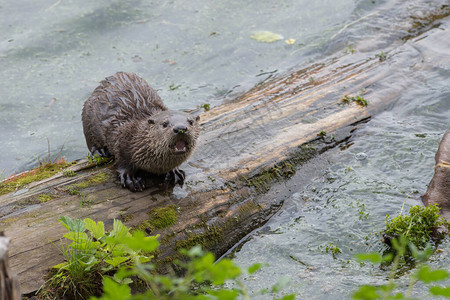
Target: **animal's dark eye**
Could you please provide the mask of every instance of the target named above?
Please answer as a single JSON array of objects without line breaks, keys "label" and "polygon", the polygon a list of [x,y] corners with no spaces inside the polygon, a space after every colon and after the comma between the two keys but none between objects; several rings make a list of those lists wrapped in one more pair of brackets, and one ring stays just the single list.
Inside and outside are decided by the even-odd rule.
[{"label": "animal's dark eye", "polygon": [[188,120],[189,125],[193,126],[192,125],[194,124],[193,120]]},{"label": "animal's dark eye", "polygon": [[170,123],[166,121],[162,123],[162,126],[165,128],[167,128],[169,124]]}]

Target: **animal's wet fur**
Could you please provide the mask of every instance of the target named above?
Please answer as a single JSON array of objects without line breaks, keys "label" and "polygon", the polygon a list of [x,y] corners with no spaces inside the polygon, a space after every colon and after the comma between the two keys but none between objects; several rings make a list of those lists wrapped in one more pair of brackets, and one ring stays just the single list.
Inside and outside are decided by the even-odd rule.
[{"label": "animal's wet fur", "polygon": [[195,117],[183,112],[168,110],[156,92],[141,78],[134,73],[119,72],[102,81],[85,103],[82,114],[83,128],[88,148],[94,154],[105,156],[113,155],[122,185],[134,191],[141,191],[144,187],[143,180],[135,175],[139,172],[144,171],[155,174],[168,174],[167,178],[175,182],[183,183],[184,177],[184,172],[176,168],[182,163],[193,153],[199,133],[199,117]]},{"label": "animal's wet fur", "polygon": [[450,130],[447,130],[441,141],[435,157],[436,162],[434,175],[429,185],[426,193],[421,197],[425,205],[429,205],[438,204],[441,208],[440,212],[450,223]]}]

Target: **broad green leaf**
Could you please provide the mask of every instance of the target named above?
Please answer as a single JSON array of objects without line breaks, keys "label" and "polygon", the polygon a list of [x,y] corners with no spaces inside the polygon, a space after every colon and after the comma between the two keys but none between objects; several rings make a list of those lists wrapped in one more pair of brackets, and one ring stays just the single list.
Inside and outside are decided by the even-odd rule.
[{"label": "broad green leaf", "polygon": [[217,289],[219,290],[208,290],[207,292],[208,294],[216,297],[216,299],[227,300],[232,300],[237,299],[238,295],[239,297],[239,292],[235,290]]},{"label": "broad green leaf", "polygon": [[103,282],[103,287],[104,293],[102,297],[97,299],[106,300],[126,300],[130,298],[131,298],[131,290],[129,286],[124,284],[119,284],[117,283],[112,279],[108,277],[104,277]]},{"label": "broad green leaf", "polygon": [[105,236],[104,223],[100,221],[98,222],[93,221],[92,219],[86,218],[84,220],[84,224],[87,230],[91,231],[93,235],[96,239],[100,239]]},{"label": "broad green leaf", "polygon": [[111,278],[115,281],[120,284],[124,284],[128,285],[134,282],[133,281],[131,278],[127,277],[122,278],[117,275],[117,273]]},{"label": "broad green leaf", "polygon": [[448,279],[449,275],[447,271],[442,269],[434,270],[430,270],[429,266],[422,266],[417,273],[417,278],[422,281],[426,283]]},{"label": "broad green leaf", "polygon": [[144,232],[140,231],[137,231],[133,232],[132,236],[127,236],[118,241],[126,245],[131,249],[137,251],[139,251],[138,250],[151,252],[157,249],[159,245],[159,243],[155,236],[153,236],[147,237]]},{"label": "broad green leaf", "polygon": [[258,41],[258,42],[271,43],[278,41],[284,38],[283,37],[283,36],[279,34],[274,33],[269,31],[258,31],[260,32],[256,32],[249,37]]},{"label": "broad green leaf", "polygon": [[449,298],[450,298],[450,287],[445,287],[435,286],[431,286],[429,290],[431,294],[438,296],[443,296]]},{"label": "broad green leaf", "polygon": [[428,243],[426,245],[425,249],[422,251],[418,250],[418,248],[412,243],[408,243],[408,245],[410,249],[413,256],[416,260],[424,262],[428,260],[428,259],[434,252],[434,250],[432,246]]},{"label": "broad green leaf", "polygon": [[124,257],[112,257],[114,258],[105,260],[105,262],[113,266],[113,267],[117,267],[120,264],[128,260],[130,258]]},{"label": "broad green leaf", "polygon": [[375,253],[366,253],[356,254],[355,257],[358,261],[369,261],[372,263],[381,263],[382,259],[382,257],[379,253],[373,252]]},{"label": "broad green leaf", "polygon": [[249,274],[253,274],[254,273],[260,269],[262,265],[259,263],[255,263],[257,264],[254,264],[248,268],[248,272]]},{"label": "broad green leaf", "polygon": [[[71,248],[85,252],[93,252],[95,253],[100,244],[99,242],[85,241],[87,242],[83,242],[73,243],[70,245]],[[93,250],[94,251],[89,251],[89,250]]]},{"label": "broad green leaf", "polygon": [[279,299],[280,300],[294,300],[295,298],[295,294],[289,294],[291,295],[287,295]]},{"label": "broad green leaf", "polygon": [[[208,267],[209,278],[206,279],[211,280],[214,285],[219,285],[223,284],[226,280],[231,279],[238,277],[241,273],[240,268],[235,265],[232,260],[228,259],[223,259]],[[214,257],[213,255],[210,256]]]},{"label": "broad green leaf", "polygon": [[195,257],[199,257],[203,255],[204,255],[204,251],[203,251],[201,246],[199,245],[197,245],[191,248],[191,249],[187,251],[187,255],[192,258]]},{"label": "broad green leaf", "polygon": [[130,235],[129,234],[129,228],[124,225],[120,220],[114,219],[113,228],[113,229],[110,234],[110,236],[114,237],[119,240],[120,240],[126,236]]},{"label": "broad green leaf", "polygon": [[277,282],[272,288],[271,292],[275,293],[281,291],[290,281],[291,280],[287,277],[280,277]]},{"label": "broad green leaf", "polygon": [[373,286],[366,285],[362,285],[357,291],[353,293],[352,298],[353,299],[369,300],[376,299],[380,299],[380,295],[377,292],[377,288]]},{"label": "broad green leaf", "polygon": [[143,263],[149,262],[153,256],[150,257],[142,255],[140,255],[136,256],[136,257],[138,261],[138,262],[142,264]]},{"label": "broad green leaf", "polygon": [[71,231],[67,233],[62,236],[77,243],[80,242],[84,242],[89,240],[89,238],[86,233],[82,232],[77,232]]},{"label": "broad green leaf", "polygon": [[63,262],[65,263],[61,263],[54,266],[51,268],[60,269],[67,269],[67,266],[70,264],[67,262]]},{"label": "broad green leaf", "polygon": [[79,262],[82,267],[83,267],[85,271],[90,271],[91,268],[100,262],[94,256],[90,256],[88,260],[89,261],[84,262],[80,260]]},{"label": "broad green leaf", "polygon": [[58,220],[68,231],[79,232],[84,232],[85,230],[84,224],[80,219],[76,219],[72,220],[70,217],[66,216],[61,216]]}]

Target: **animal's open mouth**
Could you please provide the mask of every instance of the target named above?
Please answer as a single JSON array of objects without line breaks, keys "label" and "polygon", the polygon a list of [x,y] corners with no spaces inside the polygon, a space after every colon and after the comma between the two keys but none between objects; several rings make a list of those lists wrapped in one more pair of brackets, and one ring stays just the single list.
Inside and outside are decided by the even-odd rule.
[{"label": "animal's open mouth", "polygon": [[185,153],[187,150],[187,143],[181,139],[174,144],[174,149],[176,154],[183,153]]}]

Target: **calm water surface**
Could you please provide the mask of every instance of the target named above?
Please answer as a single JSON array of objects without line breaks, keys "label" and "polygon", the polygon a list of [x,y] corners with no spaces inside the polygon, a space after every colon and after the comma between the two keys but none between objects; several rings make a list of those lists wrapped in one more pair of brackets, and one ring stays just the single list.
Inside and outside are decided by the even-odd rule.
[{"label": "calm water surface", "polygon": [[[0,1],[0,118],[2,149],[0,170],[4,170],[4,176],[36,165],[39,157],[47,153],[47,137],[50,142],[52,152],[56,154],[64,144],[62,154],[69,159],[79,159],[87,154],[80,118],[81,107],[100,80],[118,71],[136,72],[153,85],[170,109],[193,109],[204,103],[214,105],[223,101],[223,96],[231,92],[244,90],[268,76],[266,72],[280,72],[293,65],[311,59],[318,47],[324,44],[348,23],[378,6],[378,1],[330,0],[306,1],[142,1],[134,0],[112,1],[61,1],[49,0],[27,1]],[[275,43],[260,43],[250,38],[253,32],[266,30],[282,35],[283,39]],[[286,39],[296,39],[293,45],[285,44]]]}]

